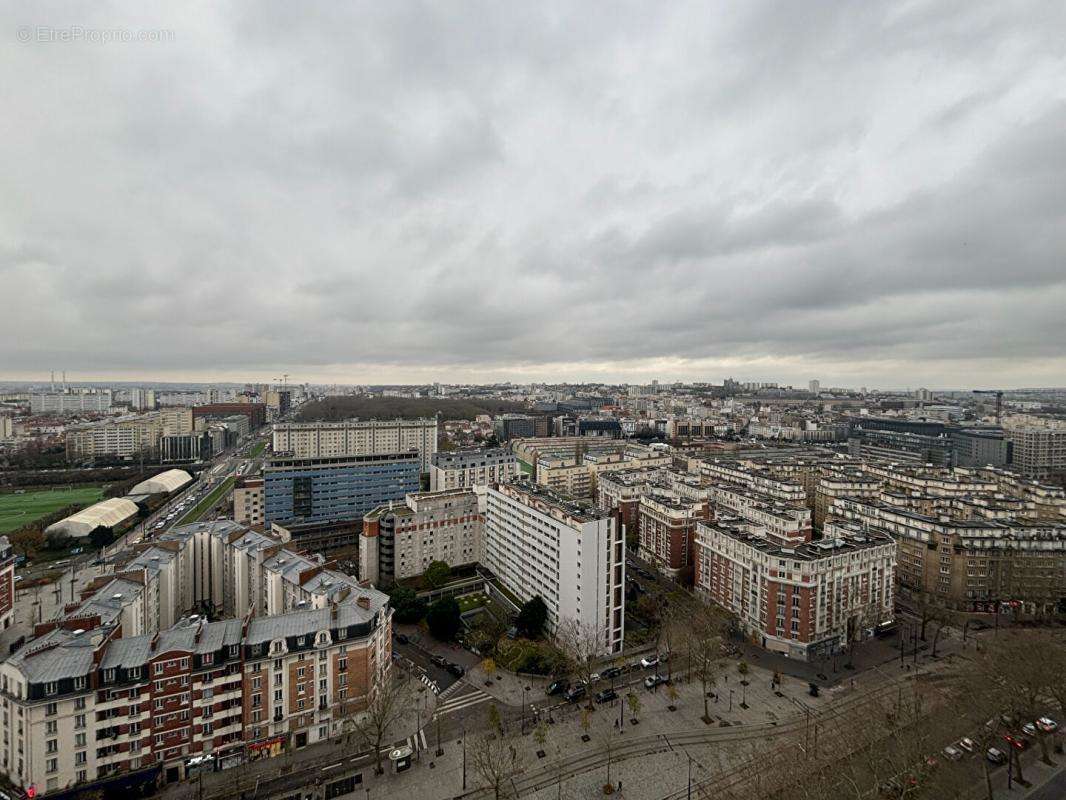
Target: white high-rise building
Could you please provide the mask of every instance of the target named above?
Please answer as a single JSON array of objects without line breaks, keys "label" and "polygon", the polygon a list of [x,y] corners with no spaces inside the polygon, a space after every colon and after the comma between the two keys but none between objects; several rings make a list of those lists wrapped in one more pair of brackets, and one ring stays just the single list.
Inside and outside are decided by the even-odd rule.
[{"label": "white high-rise building", "polygon": [[538,486],[524,483],[513,483],[487,489],[484,537],[484,564],[523,602],[539,595],[547,604],[549,628],[554,631],[567,619],[577,620],[586,630],[596,630],[603,654],[622,652],[624,638],[624,587],[625,573],[624,534],[613,513],[603,512],[587,501],[577,501]]},{"label": "white high-rise building", "polygon": [[420,455],[421,472],[428,473],[437,447],[437,420],[429,418],[385,420],[349,420],[341,422],[292,423],[276,424],[273,429],[273,452],[277,454],[289,454],[299,459],[341,456],[383,455],[406,452],[417,449]]}]

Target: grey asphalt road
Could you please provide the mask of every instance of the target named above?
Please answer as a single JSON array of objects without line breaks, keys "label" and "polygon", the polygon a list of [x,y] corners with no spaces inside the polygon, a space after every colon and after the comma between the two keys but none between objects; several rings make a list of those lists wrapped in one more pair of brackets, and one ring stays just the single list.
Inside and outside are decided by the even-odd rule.
[{"label": "grey asphalt road", "polygon": [[1061,800],[1066,797],[1066,769],[1061,769],[1050,780],[1041,786],[1032,790],[1029,794],[1025,796],[1026,800]]}]

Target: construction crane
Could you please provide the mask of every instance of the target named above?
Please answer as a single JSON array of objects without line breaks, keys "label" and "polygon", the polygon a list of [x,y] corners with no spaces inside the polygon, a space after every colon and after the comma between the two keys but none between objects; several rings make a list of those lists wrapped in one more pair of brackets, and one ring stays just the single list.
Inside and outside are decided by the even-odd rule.
[{"label": "construction crane", "polygon": [[973,394],[990,394],[995,395],[996,399],[995,418],[997,424],[1000,423],[1002,408],[1003,390],[973,390]]}]

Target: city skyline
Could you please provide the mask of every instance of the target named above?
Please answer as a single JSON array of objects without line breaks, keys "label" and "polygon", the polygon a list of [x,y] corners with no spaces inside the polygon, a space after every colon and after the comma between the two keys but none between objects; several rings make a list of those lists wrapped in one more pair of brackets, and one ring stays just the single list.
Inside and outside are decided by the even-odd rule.
[{"label": "city skyline", "polygon": [[[10,85],[0,262],[6,304],[0,334],[9,342],[0,379],[35,379],[61,367],[97,379],[270,380],[284,372],[317,384],[533,381],[768,380],[796,385],[1003,388],[1063,385],[1062,308],[1066,307],[1064,153],[1066,58],[1056,40],[1066,21],[1063,5],[929,4],[795,7],[693,3],[654,9],[632,4],[602,15],[587,7],[427,9],[399,5],[354,8],[257,7],[255,14],[219,7],[116,12],[8,5],[9,31],[30,32],[0,55]],[[153,41],[63,41],[38,35],[76,25],[85,30],[167,31]]]}]

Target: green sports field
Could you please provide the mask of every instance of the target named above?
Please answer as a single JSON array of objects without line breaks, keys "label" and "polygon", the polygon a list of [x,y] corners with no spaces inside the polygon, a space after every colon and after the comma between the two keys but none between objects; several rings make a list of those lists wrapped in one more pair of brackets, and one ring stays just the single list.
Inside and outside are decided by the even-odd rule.
[{"label": "green sports field", "polygon": [[80,487],[71,489],[28,491],[24,494],[0,493],[0,534],[6,534],[56,510],[72,504],[89,505],[102,499],[103,491],[102,487]]}]

